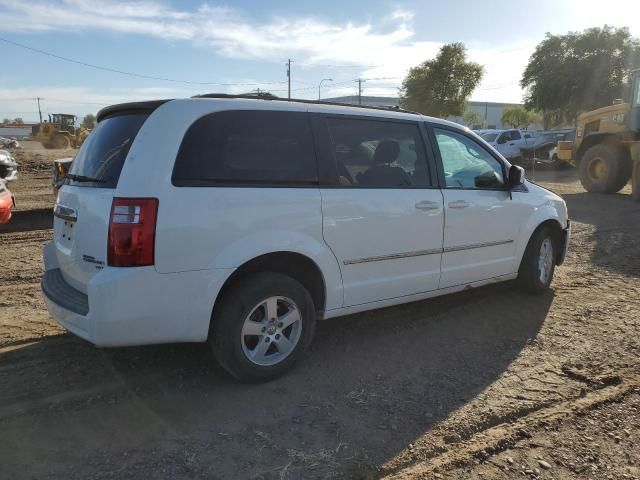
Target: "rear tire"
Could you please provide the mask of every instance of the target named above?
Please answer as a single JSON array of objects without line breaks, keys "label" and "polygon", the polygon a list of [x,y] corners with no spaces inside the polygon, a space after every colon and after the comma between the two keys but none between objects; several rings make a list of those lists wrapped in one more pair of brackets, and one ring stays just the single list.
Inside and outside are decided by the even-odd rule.
[{"label": "rear tire", "polygon": [[541,293],[548,289],[552,281],[555,269],[556,260],[557,256],[556,252],[557,246],[554,240],[552,232],[549,227],[543,227],[536,230],[529,241],[522,259],[517,280],[520,287],[524,290],[533,293]]},{"label": "rear tire", "polygon": [[597,193],[616,193],[624,187],[631,177],[631,169],[632,165],[629,159],[627,151],[623,147],[619,147],[603,144],[599,144],[591,147],[586,151],[581,160],[579,166],[579,178],[586,191]]},{"label": "rear tire", "polygon": [[217,303],[212,317],[209,338],[209,342],[215,356],[219,362],[231,375],[244,382],[262,382],[272,380],[286,373],[303,356],[315,333],[316,316],[314,304],[310,294],[301,284],[292,278],[279,273],[263,272],[242,279],[228,288]]},{"label": "rear tire", "polygon": [[58,149],[66,149],[70,148],[70,141],[68,137],[62,134],[56,134],[53,139],[53,148]]}]

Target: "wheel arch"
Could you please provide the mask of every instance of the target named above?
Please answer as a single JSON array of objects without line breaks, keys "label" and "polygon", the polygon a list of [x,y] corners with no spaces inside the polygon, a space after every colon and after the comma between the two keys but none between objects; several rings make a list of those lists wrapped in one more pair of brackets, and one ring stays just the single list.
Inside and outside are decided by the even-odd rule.
[{"label": "wheel arch", "polygon": [[556,218],[551,218],[553,219],[548,219],[539,224],[533,231],[529,238],[529,242],[534,234],[543,228],[550,228],[552,235],[553,245],[555,249],[556,263],[561,258],[562,254],[562,248],[563,234],[564,228]]},{"label": "wheel arch", "polygon": [[532,219],[525,230],[525,233],[522,237],[518,248],[517,265],[518,269],[520,268],[526,249],[533,236],[541,229],[547,227],[551,229],[552,233],[557,263],[562,258],[562,245],[564,230],[567,226],[562,224],[560,218],[547,212],[545,216]]},{"label": "wheel arch", "polygon": [[262,272],[271,272],[284,274],[294,279],[303,285],[310,293],[317,311],[324,311],[327,300],[327,294],[326,279],[319,265],[309,257],[301,253],[290,251],[277,251],[263,254],[246,261],[232,272],[225,281],[217,295],[213,308],[213,313],[227,290],[239,281],[250,275]]},{"label": "wheel arch", "polygon": [[620,142],[620,138],[617,134],[609,133],[599,133],[587,135],[581,143],[576,153],[576,166],[580,163],[585,153],[592,147],[596,145],[601,144],[616,146],[621,146]]}]

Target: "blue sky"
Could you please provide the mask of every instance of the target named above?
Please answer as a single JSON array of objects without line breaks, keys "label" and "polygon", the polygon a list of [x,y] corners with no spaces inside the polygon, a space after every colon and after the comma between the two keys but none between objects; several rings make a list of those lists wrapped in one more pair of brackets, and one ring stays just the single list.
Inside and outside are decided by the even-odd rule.
[{"label": "blue sky", "polygon": [[485,79],[472,96],[474,100],[517,102],[523,97],[518,82],[529,55],[546,32],[559,33],[601,25],[628,26],[634,35],[640,35],[640,5],[639,1],[541,0],[527,4],[522,2],[436,1],[269,1],[247,0],[230,3],[158,0],[127,1],[69,0],[0,0],[0,37],[58,55],[109,68],[177,81],[166,81],[122,75],[62,61],[0,41],[0,117],[37,119],[36,96],[42,97],[43,112],[64,111],[81,115],[98,110],[103,105],[124,101],[184,96],[213,91],[237,93],[261,88],[286,96],[285,61],[292,58],[292,95],[302,98],[317,98],[319,81],[325,78],[322,96],[350,95],[356,92],[355,78],[365,78],[364,93],[371,95],[395,95],[407,68],[434,56],[442,44],[461,40],[467,45],[470,58],[486,66]]}]

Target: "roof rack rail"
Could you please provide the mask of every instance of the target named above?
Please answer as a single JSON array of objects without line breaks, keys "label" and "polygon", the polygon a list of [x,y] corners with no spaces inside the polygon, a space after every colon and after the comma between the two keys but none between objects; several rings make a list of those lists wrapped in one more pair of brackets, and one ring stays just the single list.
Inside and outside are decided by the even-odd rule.
[{"label": "roof rack rail", "polygon": [[421,115],[419,112],[404,109],[397,105],[381,106],[375,106],[356,104],[334,102],[318,100],[300,99],[290,98],[292,99],[282,98],[266,92],[264,93],[234,94],[214,93],[196,95],[190,98],[204,98],[213,99],[217,98],[224,99],[257,99],[301,103],[322,105],[335,106],[341,106],[359,108],[407,113]]},{"label": "roof rack rail", "polygon": [[235,99],[240,98],[253,99],[276,100],[285,100],[278,97],[270,93],[258,93],[236,94],[212,93],[195,95],[190,98],[226,98]]}]

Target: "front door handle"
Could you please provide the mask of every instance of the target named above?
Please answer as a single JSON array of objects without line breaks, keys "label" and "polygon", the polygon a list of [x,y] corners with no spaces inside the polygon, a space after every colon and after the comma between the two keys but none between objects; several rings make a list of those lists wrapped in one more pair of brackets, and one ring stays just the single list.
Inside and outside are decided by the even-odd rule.
[{"label": "front door handle", "polygon": [[457,201],[449,202],[447,207],[454,209],[463,209],[471,206],[471,203],[467,201],[463,200],[459,200]]},{"label": "front door handle", "polygon": [[415,208],[421,210],[436,210],[440,209],[441,205],[441,203],[440,202],[430,201],[422,201],[415,204]]}]

